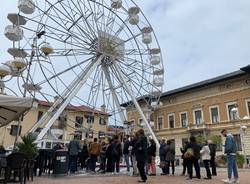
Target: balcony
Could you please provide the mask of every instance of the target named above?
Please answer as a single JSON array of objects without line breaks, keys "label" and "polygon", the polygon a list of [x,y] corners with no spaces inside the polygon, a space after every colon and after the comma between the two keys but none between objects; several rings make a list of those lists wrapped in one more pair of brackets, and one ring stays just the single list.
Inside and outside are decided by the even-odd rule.
[{"label": "balcony", "polygon": [[187,131],[192,132],[201,131],[210,129],[209,128],[209,124],[205,123],[200,123],[202,124],[189,124],[187,127]]}]

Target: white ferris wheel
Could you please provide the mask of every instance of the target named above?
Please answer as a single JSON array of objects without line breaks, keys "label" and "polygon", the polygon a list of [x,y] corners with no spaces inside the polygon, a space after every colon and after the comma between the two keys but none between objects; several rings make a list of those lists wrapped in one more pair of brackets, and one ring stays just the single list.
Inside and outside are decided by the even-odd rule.
[{"label": "white ferris wheel", "polygon": [[164,70],[160,48],[152,27],[144,15],[139,6],[135,4],[133,0],[18,0],[18,12],[7,14],[10,24],[5,29],[5,36],[13,43],[7,52],[12,56],[11,60],[0,66],[1,88],[2,93],[9,82],[14,80],[23,96],[30,96],[37,99],[52,102],[54,96],[58,97],[36,125],[47,119],[46,125],[37,138],[41,140],[68,104],[81,104],[97,110],[102,104],[115,121],[125,122],[127,119],[121,104],[129,102],[137,109],[146,126],[156,141],[155,136],[139,105],[138,100],[142,101],[144,107],[152,108],[158,105],[164,81]]}]

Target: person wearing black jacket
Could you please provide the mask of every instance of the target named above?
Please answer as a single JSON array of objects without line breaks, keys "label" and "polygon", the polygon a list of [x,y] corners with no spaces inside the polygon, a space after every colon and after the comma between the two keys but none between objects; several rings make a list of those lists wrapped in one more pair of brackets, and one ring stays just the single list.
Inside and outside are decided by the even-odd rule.
[{"label": "person wearing black jacket", "polygon": [[129,152],[130,141],[129,140],[129,136],[127,135],[124,139],[123,153],[125,162],[127,167],[127,172],[130,172],[130,168],[129,157],[130,157]]},{"label": "person wearing black jacket", "polygon": [[208,145],[210,150],[210,154],[211,158],[210,163],[212,171],[212,175],[215,176],[217,176],[216,166],[215,159],[216,155],[216,151],[217,147],[216,144],[214,144],[212,140],[208,140]]},{"label": "person wearing black jacket", "polygon": [[187,168],[187,157],[186,159],[184,155],[185,153],[185,148],[188,143],[188,141],[187,140],[184,144],[184,147],[182,148],[180,148],[180,150],[182,154],[183,164],[183,168],[182,175],[185,176]]},{"label": "person wearing black jacket", "polygon": [[122,150],[121,143],[119,140],[119,138],[116,134],[114,137],[113,150],[113,155],[115,163],[116,172],[119,173],[120,171],[120,162],[122,154]]},{"label": "person wearing black jacket", "polygon": [[88,147],[87,140],[84,140],[84,141],[81,152],[80,151],[80,156],[79,160],[81,168],[82,169],[87,167],[86,161],[89,156]]},{"label": "person wearing black jacket", "polygon": [[159,151],[159,153],[161,165],[162,172],[161,175],[166,175],[167,171],[166,170],[166,163],[165,159],[166,155],[166,149],[165,151],[166,143],[164,138],[163,140],[161,140]]},{"label": "person wearing black jacket", "polygon": [[140,174],[141,180],[137,181],[140,182],[146,182],[147,178],[146,174],[145,173],[145,160],[147,160],[147,139],[144,133],[144,131],[145,130],[142,129],[138,130],[138,138],[136,143],[135,144],[135,153],[137,162],[137,166]]},{"label": "person wearing black jacket", "polygon": [[193,136],[190,137],[190,142],[186,145],[185,150],[186,153],[188,149],[192,149],[192,153],[193,152],[192,156],[188,157],[187,160],[187,165],[189,177],[189,178],[187,179],[192,180],[193,176],[193,166],[194,166],[196,173],[196,177],[199,179],[201,179],[200,170],[199,160],[200,158],[200,147],[197,143],[196,140],[197,139]]},{"label": "person wearing black jacket", "polygon": [[150,146],[148,148],[148,170],[152,172],[148,175],[152,176],[156,176],[156,165],[155,161],[156,153],[156,145],[153,139],[150,139]]}]

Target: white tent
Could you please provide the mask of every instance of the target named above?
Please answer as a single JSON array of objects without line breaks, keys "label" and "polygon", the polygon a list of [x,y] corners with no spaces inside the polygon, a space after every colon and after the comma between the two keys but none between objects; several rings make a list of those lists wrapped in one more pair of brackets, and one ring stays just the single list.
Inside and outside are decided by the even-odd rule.
[{"label": "white tent", "polygon": [[14,120],[18,120],[21,115],[26,111],[30,109],[33,105],[34,99],[30,98],[24,98],[12,96],[4,95],[0,95],[0,127],[7,125],[9,123]]}]

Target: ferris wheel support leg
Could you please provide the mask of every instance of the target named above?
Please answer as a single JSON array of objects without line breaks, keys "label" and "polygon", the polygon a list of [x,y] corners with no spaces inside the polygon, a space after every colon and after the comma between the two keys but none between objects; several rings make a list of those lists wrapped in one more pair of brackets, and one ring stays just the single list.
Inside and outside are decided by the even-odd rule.
[{"label": "ferris wheel support leg", "polygon": [[157,148],[158,151],[160,147],[160,146],[159,142],[155,135],[155,134],[152,129],[145,116],[139,104],[133,94],[130,88],[127,84],[122,73],[120,68],[119,68],[115,62],[114,61],[114,66],[118,75],[120,81],[123,85],[125,89],[131,98],[134,104],[142,119],[147,127],[149,131],[152,136],[153,139],[156,144]]},{"label": "ferris wheel support leg", "polygon": [[104,74],[106,78],[110,89],[112,94],[112,96],[115,102],[115,106],[116,105],[119,112],[119,115],[123,123],[126,121],[126,118],[123,111],[122,111],[119,100],[117,96],[111,80],[111,78],[107,67],[106,66],[102,66],[102,68],[104,72]]},{"label": "ferris wheel support leg", "polygon": [[91,74],[98,65],[100,65],[102,60],[104,56],[102,55],[97,58],[97,59],[92,61],[89,66],[85,69],[81,76],[77,77],[81,79],[70,92],[65,100],[59,106],[57,110],[52,116],[46,125],[42,130],[37,137],[36,141],[41,140],[45,135],[54,123],[55,121],[60,115],[70,102],[79,91],[84,84],[90,76]]}]

